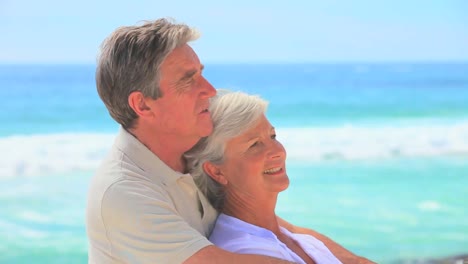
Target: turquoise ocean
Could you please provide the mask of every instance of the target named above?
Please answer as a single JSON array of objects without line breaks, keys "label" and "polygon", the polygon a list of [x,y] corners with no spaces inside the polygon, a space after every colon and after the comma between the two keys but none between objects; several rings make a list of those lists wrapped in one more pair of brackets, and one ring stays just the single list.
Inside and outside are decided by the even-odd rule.
[{"label": "turquoise ocean", "polygon": [[[278,137],[288,151],[287,169],[291,182],[290,187],[280,195],[276,213],[293,223],[314,229],[332,238],[354,252],[381,263],[409,263],[413,260],[441,257],[468,253],[468,63],[426,63],[330,64],[207,64],[204,73],[215,87],[239,90],[261,95],[270,102],[268,117],[277,130]],[[95,65],[0,65],[0,74],[0,156],[0,263],[87,263],[87,243],[84,220],[88,183],[96,168],[110,147],[118,129],[98,97],[94,81]]]}]

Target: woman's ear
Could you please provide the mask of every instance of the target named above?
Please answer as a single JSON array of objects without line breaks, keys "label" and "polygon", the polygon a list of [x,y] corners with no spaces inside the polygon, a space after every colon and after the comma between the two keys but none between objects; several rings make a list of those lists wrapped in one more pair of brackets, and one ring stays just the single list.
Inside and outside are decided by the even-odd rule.
[{"label": "woman's ear", "polygon": [[208,161],[203,164],[203,169],[207,175],[208,175],[214,180],[220,184],[223,185],[227,185],[228,182],[221,170],[218,166]]},{"label": "woman's ear", "polygon": [[128,103],[129,105],[139,117],[142,116],[147,116],[151,114],[151,109],[148,105],[145,96],[139,91],[133,91],[128,97]]}]

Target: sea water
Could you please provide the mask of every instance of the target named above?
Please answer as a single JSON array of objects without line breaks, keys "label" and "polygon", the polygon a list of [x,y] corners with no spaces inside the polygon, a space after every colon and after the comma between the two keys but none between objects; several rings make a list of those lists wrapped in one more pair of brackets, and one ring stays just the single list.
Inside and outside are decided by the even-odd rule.
[{"label": "sea water", "polygon": [[[330,237],[352,251],[380,263],[449,256],[468,252],[468,63],[443,63],[331,64],[254,64],[206,65],[204,75],[217,87],[257,94],[270,101],[268,117],[277,130],[278,138],[285,146],[288,154],[287,171],[291,182],[289,188],[280,195],[276,213],[295,224],[316,230]],[[95,65],[0,65],[0,74],[0,170],[0,263],[87,263],[87,242],[84,223],[88,183],[99,163],[111,146],[118,129],[97,95],[94,79]]]}]

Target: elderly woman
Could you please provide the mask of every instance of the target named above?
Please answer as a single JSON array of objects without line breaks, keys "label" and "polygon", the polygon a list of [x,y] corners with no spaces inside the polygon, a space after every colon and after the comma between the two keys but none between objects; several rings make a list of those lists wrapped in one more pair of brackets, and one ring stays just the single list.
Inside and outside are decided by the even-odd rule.
[{"label": "elderly woman", "polygon": [[190,151],[186,155],[189,170],[201,190],[220,213],[210,238],[215,245],[231,252],[267,255],[291,261],[297,263],[341,263],[321,241],[312,236],[292,233],[279,225],[275,210],[278,194],[287,188],[289,183],[285,165],[286,152],[283,146],[276,138],[275,128],[271,125],[265,115],[267,102],[256,96],[248,95],[244,93],[219,90],[217,96],[212,99],[210,109],[215,129],[211,135],[203,139]]}]

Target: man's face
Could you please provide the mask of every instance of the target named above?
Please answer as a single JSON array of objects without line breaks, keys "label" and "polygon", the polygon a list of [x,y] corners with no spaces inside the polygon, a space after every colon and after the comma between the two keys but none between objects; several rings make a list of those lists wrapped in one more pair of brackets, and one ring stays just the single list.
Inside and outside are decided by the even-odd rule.
[{"label": "man's face", "polygon": [[234,193],[235,196],[249,197],[255,199],[261,199],[264,197],[270,197],[271,194],[276,194],[286,189],[289,184],[289,179],[287,175],[285,166],[286,152],[282,144],[276,140],[276,134],[275,130],[263,114],[256,125],[242,134],[228,141],[225,148],[224,164],[217,165],[227,181],[225,188],[226,192]]},{"label": "man's face", "polygon": [[202,137],[207,136],[212,132],[213,126],[210,114],[207,109],[209,105],[209,98],[215,95],[216,91],[213,87],[202,75],[203,66],[200,62],[198,57],[190,46],[186,44],[173,50],[166,58],[163,62],[160,69],[161,73],[160,85],[162,97],[155,100],[150,108],[154,109],[158,132],[169,135],[171,137],[176,136],[182,142],[192,141],[196,142]]}]

